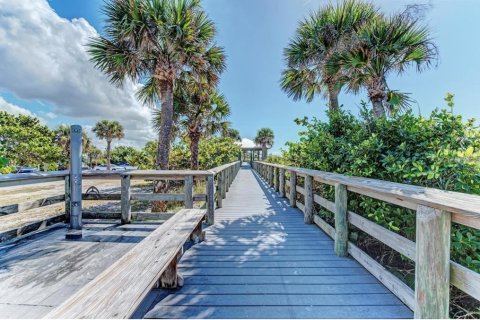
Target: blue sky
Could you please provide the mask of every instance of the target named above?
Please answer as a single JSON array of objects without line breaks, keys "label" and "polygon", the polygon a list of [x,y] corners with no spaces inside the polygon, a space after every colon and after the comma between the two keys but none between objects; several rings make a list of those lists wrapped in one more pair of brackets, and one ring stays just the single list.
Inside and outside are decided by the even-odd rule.
[{"label": "blue sky", "polygon": [[[312,10],[327,2],[319,0],[203,0],[203,6],[216,24],[218,31],[218,44],[225,47],[227,55],[227,70],[222,76],[220,88],[227,98],[232,108],[232,121],[235,128],[239,129],[242,137],[253,138],[260,127],[270,127],[275,131],[276,139],[272,152],[278,151],[288,141],[296,141],[299,128],[292,122],[296,117],[313,116],[325,118],[324,111],[326,102],[319,97],[310,104],[292,101],[280,90],[279,83],[280,74],[283,67],[282,51],[294,33],[298,22]],[[429,3],[430,7],[425,19],[440,50],[440,60],[437,68],[418,74],[413,69],[399,77],[391,76],[387,80],[391,88],[410,93],[417,103],[412,107],[427,115],[433,108],[444,106],[443,99],[447,91],[455,94],[456,107],[454,111],[468,118],[480,118],[480,81],[478,75],[480,68],[480,60],[476,56],[480,48],[476,30],[480,13],[480,0],[466,0],[400,1],[373,1],[386,12],[402,10],[407,3]],[[44,95],[32,92],[24,93],[25,88],[11,88],[0,80],[0,95],[5,101],[30,110],[41,116],[51,125],[75,122],[89,126],[96,120],[93,106],[88,115],[80,113],[81,106],[71,110],[61,104],[68,104],[68,99],[58,99],[52,95]],[[100,33],[102,29],[103,18],[101,12],[102,0],[51,0],[47,2],[58,16],[69,20],[83,18]],[[365,93],[357,96],[343,93],[339,99],[344,108],[357,114],[361,99],[366,100]],[[130,118],[132,134],[143,135],[125,143],[131,144],[141,144],[145,134],[140,130],[147,125],[140,115],[137,124]],[[128,112],[123,112],[122,118],[129,118]]]}]

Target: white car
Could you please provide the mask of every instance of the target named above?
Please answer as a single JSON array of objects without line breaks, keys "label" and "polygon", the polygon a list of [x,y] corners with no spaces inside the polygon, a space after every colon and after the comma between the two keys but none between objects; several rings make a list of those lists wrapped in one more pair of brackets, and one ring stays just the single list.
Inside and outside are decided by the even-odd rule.
[{"label": "white car", "polygon": [[[108,169],[107,164],[102,164],[94,167],[93,170],[98,171],[107,171]],[[111,164],[111,171],[124,171],[127,170],[123,167],[118,166],[114,164]]]}]

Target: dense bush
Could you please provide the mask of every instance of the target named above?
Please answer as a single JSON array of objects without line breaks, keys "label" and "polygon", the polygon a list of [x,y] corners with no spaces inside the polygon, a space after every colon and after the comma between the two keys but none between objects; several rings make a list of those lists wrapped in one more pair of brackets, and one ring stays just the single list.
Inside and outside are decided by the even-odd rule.
[{"label": "dense bush", "polygon": [[[461,116],[455,115],[452,111],[436,109],[428,117],[416,116],[410,112],[389,118],[375,119],[367,112],[363,111],[359,119],[346,112],[328,113],[329,121],[301,119],[295,121],[305,129],[300,132],[300,142],[287,144],[287,149],[283,151],[283,161],[290,165],[340,173],[348,175],[369,177],[396,182],[476,194],[480,194],[480,130],[475,125],[473,120],[464,121]],[[405,209],[366,197],[352,194],[349,198],[349,205],[352,210],[380,224],[413,240],[415,236],[415,213],[411,210]],[[452,258],[475,270],[480,272],[480,232],[468,228],[455,225],[452,238]],[[328,198],[332,197],[332,188],[322,188],[321,192]],[[453,107],[451,96],[445,100]]]}]

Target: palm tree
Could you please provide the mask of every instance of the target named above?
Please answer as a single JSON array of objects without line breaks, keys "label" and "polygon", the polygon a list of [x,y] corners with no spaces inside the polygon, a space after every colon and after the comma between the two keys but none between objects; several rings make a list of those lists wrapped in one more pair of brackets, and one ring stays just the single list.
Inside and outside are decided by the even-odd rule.
[{"label": "palm tree", "polygon": [[114,139],[120,139],[124,138],[124,130],[122,125],[118,121],[102,120],[95,124],[93,131],[99,139],[104,139],[107,143],[106,151],[107,163],[107,170],[111,170],[111,144]]},{"label": "palm tree", "polygon": [[217,82],[216,74],[220,73],[225,67],[225,59],[222,48],[214,45],[215,29],[213,23],[201,8],[199,0],[109,0],[104,8],[107,19],[104,37],[99,37],[89,42],[89,52],[95,65],[109,76],[112,83],[121,85],[127,77],[135,81],[141,80],[143,85],[136,95],[142,102],[149,105],[155,105],[160,102],[161,122],[159,128],[159,140],[156,158],[156,169],[168,169],[170,148],[174,113],[173,99],[176,82],[181,73],[187,71],[196,74],[206,69],[214,69],[219,72],[212,74],[211,82]]},{"label": "palm tree", "polygon": [[344,79],[341,73],[328,73],[326,67],[327,63],[334,53],[348,45],[346,39],[350,39],[350,34],[354,33],[357,29],[377,15],[377,9],[370,3],[352,0],[346,0],[336,5],[330,4],[311,14],[310,17],[301,22],[294,38],[284,50],[284,56],[288,67],[282,72],[281,87],[286,93],[295,100],[304,98],[310,103],[318,93],[329,98],[329,108],[332,112],[339,109],[338,95],[343,85]]},{"label": "palm tree", "polygon": [[[202,137],[209,137],[213,135],[220,134],[227,137],[230,133],[230,122],[226,120],[230,114],[230,109],[225,97],[216,90],[211,88],[208,83],[198,83],[197,80],[189,77],[184,77],[176,90],[174,100],[174,108],[177,118],[175,122],[178,131],[185,133],[190,143],[191,159],[190,164],[191,170],[197,170],[199,166],[198,161],[199,144]],[[161,114],[157,112],[154,118],[154,126],[157,127],[161,124]]]},{"label": "palm tree", "polygon": [[100,159],[102,155],[102,151],[96,147],[94,146],[93,146],[85,153],[87,154],[88,162],[89,167],[93,167],[93,166],[98,164],[98,160]]},{"label": "palm tree", "polygon": [[274,142],[274,134],[272,129],[268,128],[262,128],[258,130],[258,131],[254,141],[255,141],[256,144],[261,146],[262,148],[262,160],[265,160],[267,157],[267,149],[272,147]]},{"label": "palm tree", "polygon": [[[64,159],[67,164],[67,167],[69,167],[70,151],[70,128],[67,124],[62,124],[55,129],[54,135],[54,140],[61,149],[63,154]],[[87,135],[85,131],[82,131],[82,153],[87,154],[92,147],[92,143],[91,138]]]},{"label": "palm tree", "polygon": [[373,113],[375,117],[385,116],[386,109],[394,105],[404,107],[408,105],[408,97],[404,94],[389,89],[386,80],[387,76],[392,73],[402,74],[409,66],[414,65],[419,73],[437,60],[438,52],[436,47],[431,40],[427,28],[419,25],[417,19],[406,12],[388,17],[380,16],[365,24],[357,31],[351,46],[345,50],[334,54],[327,67],[329,73],[334,75],[342,72],[347,80],[348,90],[357,93],[362,87],[367,89],[368,95],[373,107]]},{"label": "palm tree", "polygon": [[231,128],[226,134],[225,136],[230,138],[237,142],[240,142],[241,140],[241,136],[239,131],[235,129]]}]

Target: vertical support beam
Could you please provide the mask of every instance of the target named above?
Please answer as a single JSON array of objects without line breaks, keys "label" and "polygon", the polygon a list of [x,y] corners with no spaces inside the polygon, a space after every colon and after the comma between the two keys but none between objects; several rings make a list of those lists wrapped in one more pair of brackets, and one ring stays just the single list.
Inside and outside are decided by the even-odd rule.
[{"label": "vertical support beam", "polygon": [[130,179],[130,175],[121,175],[121,224],[127,224],[131,222],[131,207],[130,200],[131,196]]},{"label": "vertical support beam", "polygon": [[185,194],[185,203],[184,201],[185,208],[189,209],[193,208],[193,187],[194,181],[193,176],[189,175],[190,176],[185,176],[184,190]]},{"label": "vertical support beam", "polygon": [[269,165],[268,167],[269,169],[269,185],[272,186],[273,186],[274,180],[274,176],[273,178],[274,172],[272,171],[274,171],[272,166]]},{"label": "vertical support beam", "polygon": [[68,175],[66,176],[65,177],[65,214],[66,222],[69,223],[70,223],[70,205],[71,197],[70,193],[71,191],[70,180],[70,176]]},{"label": "vertical support beam", "polygon": [[159,279],[157,287],[163,288],[167,288],[174,289],[172,288],[182,287],[184,283],[184,279],[183,278],[178,271],[178,259],[182,256],[183,252],[183,247],[177,254],[175,258],[171,261],[169,265],[162,274]]},{"label": "vertical support beam", "polygon": [[313,222],[313,207],[314,203],[313,190],[313,180],[312,176],[306,174],[305,179],[304,187],[305,191],[305,203],[304,222],[307,224],[312,224]]},{"label": "vertical support beam", "polygon": [[70,194],[71,199],[70,206],[70,225],[72,229],[81,230],[82,226],[82,158],[81,160],[82,152],[82,129],[80,125],[72,125],[70,129]]},{"label": "vertical support beam", "polygon": [[227,186],[226,177],[226,173],[224,169],[221,173],[222,179],[222,195],[221,193],[222,199],[225,199],[226,197],[226,184]]},{"label": "vertical support beam", "polygon": [[443,319],[449,318],[449,296],[450,274],[450,247],[451,225],[451,213],[440,210],[420,205],[417,207],[416,220],[416,255],[415,278],[415,297],[416,301],[414,313],[415,318],[422,319],[432,318]]},{"label": "vertical support beam", "polygon": [[221,208],[223,204],[223,191],[224,187],[223,176],[223,171],[222,171],[217,174],[217,208]]},{"label": "vertical support beam", "polygon": [[277,193],[279,190],[279,169],[278,167],[274,167],[274,188]]},{"label": "vertical support beam", "polygon": [[290,206],[292,207],[296,207],[296,187],[297,179],[296,172],[292,170],[290,170],[290,192],[289,196]]},{"label": "vertical support beam", "polygon": [[228,192],[229,190],[229,185],[230,173],[228,169],[229,168],[225,169],[225,192]]},{"label": "vertical support beam", "polygon": [[347,189],[345,185],[336,183],[335,186],[335,251],[336,255],[341,256],[347,256],[348,232],[347,209]]},{"label": "vertical support beam", "polygon": [[193,231],[191,235],[190,236],[190,240],[196,244],[201,242],[205,240],[205,231],[202,230],[202,221],[199,222],[199,223]]},{"label": "vertical support beam", "polygon": [[213,225],[214,223],[214,219],[215,201],[214,178],[213,174],[208,176],[207,177],[207,187],[206,185],[207,191],[207,220],[209,225]]},{"label": "vertical support beam", "polygon": [[280,197],[285,197],[285,184],[286,180],[285,179],[285,170],[284,168],[280,168],[279,175],[279,193]]}]

